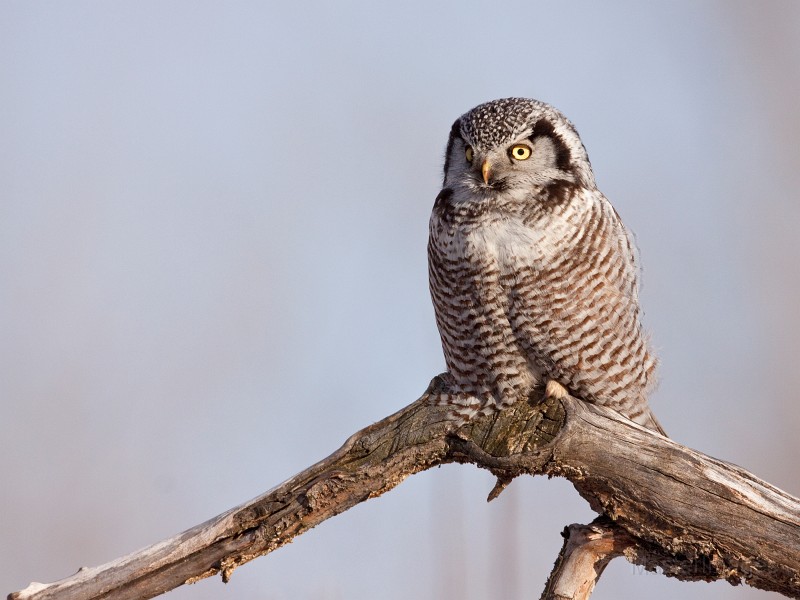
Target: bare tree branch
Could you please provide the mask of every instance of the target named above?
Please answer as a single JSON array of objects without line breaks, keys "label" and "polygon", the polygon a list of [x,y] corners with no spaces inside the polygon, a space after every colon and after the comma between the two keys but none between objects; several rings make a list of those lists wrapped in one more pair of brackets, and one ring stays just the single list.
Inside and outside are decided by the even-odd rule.
[{"label": "bare tree branch", "polygon": [[604,569],[612,559],[623,555],[625,550],[636,547],[636,541],[607,517],[601,516],[589,525],[574,524],[566,527],[562,535],[565,540],[540,600],[585,600],[589,598]]},{"label": "bare tree branch", "polygon": [[[522,401],[494,415],[479,418],[459,428],[447,417],[447,409],[436,404],[441,379],[435,378],[422,398],[393,415],[352,435],[338,451],[259,497],[163,542],[99,567],[86,569],[53,584],[35,584],[9,595],[9,600],[150,598],[181,585],[219,573],[226,582],[236,567],[286,544],[296,536],[359,503],[391,490],[411,474],[448,462],[471,463],[491,471],[499,478],[491,497],[495,497],[517,475],[556,475],[568,478],[593,509],[607,518],[577,532],[586,533],[593,547],[569,550],[577,557],[566,561],[568,566],[588,551],[597,571],[592,587],[606,562],[621,552],[632,562],[683,580],[729,580],[800,598],[800,501],[738,467],[713,459],[629,422],[610,410],[569,398],[538,403]],[[567,579],[554,572],[547,586]]]}]

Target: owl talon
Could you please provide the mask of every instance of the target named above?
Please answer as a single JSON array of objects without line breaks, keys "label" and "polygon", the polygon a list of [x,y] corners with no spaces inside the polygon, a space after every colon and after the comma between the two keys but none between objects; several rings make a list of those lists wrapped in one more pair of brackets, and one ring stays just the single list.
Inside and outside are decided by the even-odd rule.
[{"label": "owl talon", "polygon": [[545,397],[554,399],[559,400],[569,395],[568,390],[561,384],[555,380],[547,380],[545,391]]}]

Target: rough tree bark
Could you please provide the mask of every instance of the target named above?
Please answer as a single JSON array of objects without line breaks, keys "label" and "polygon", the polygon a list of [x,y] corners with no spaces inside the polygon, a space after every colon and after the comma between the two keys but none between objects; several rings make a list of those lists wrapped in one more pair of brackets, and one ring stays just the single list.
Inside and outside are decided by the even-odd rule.
[{"label": "rough tree bark", "polygon": [[81,569],[75,575],[51,584],[35,583],[9,595],[9,600],[79,599],[143,599],[218,573],[227,581],[236,567],[278,548],[324,520],[395,487],[410,475],[447,462],[471,463],[491,471],[499,479],[488,499],[496,497],[513,478],[523,474],[567,477],[601,517],[589,526],[572,525],[565,530],[565,543],[542,598],[587,598],[608,561],[621,554],[634,563],[685,581],[727,579],[800,599],[800,501],[734,465],[716,460],[638,426],[607,409],[568,398],[544,402],[522,401],[492,416],[479,418],[459,428],[447,416],[447,409],[436,405],[440,382],[436,377],[420,399],[393,415],[352,435],[338,451],[255,499],[172,538],[102,566]]}]

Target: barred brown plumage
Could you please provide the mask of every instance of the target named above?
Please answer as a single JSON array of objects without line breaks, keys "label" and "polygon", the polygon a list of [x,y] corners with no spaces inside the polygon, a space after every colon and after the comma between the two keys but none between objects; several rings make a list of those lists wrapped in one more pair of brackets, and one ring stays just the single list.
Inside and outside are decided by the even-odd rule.
[{"label": "barred brown plumage", "polygon": [[578,398],[610,407],[636,422],[663,433],[646,401],[655,381],[656,363],[640,321],[637,254],[631,235],[608,200],[597,188],[586,151],[574,127],[561,113],[545,103],[527,99],[508,98],[479,105],[455,121],[448,139],[443,188],[433,206],[428,247],[430,288],[448,370],[447,400],[461,419],[502,408],[548,384],[546,393],[555,394],[564,389]]}]

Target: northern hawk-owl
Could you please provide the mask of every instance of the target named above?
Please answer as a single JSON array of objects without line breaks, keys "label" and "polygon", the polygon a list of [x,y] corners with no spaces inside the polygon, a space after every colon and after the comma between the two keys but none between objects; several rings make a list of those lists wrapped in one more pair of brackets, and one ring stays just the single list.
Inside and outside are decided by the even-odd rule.
[{"label": "northern hawk-owl", "polygon": [[579,399],[609,407],[640,424],[663,433],[646,401],[654,384],[656,363],[640,321],[637,254],[631,235],[610,203],[597,188],[588,155],[573,125],[555,108],[533,99],[509,98],[481,104],[454,121],[446,148],[443,185],[432,210],[428,251],[430,287],[447,366],[445,398],[463,418],[500,409],[541,388],[545,394],[558,397],[568,393]]}]

